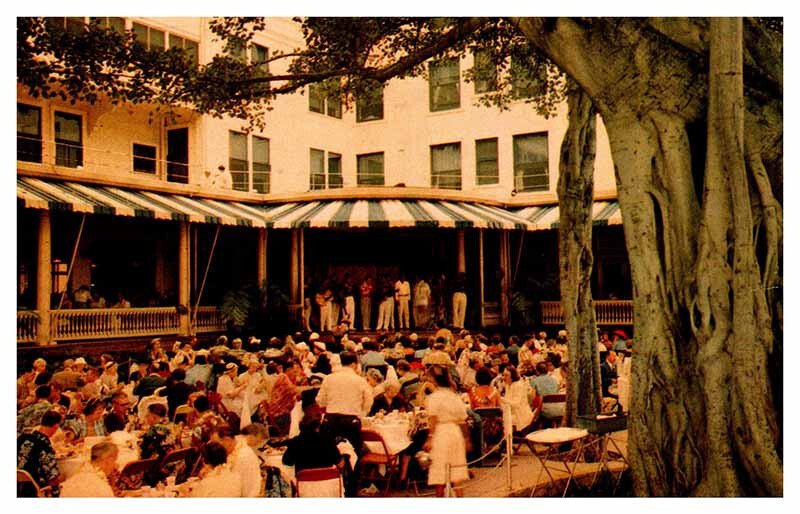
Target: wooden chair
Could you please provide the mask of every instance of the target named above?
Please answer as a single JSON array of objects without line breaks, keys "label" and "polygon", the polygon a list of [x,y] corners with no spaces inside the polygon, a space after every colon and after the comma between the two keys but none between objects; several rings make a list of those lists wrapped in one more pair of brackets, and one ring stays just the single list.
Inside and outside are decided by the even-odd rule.
[{"label": "wooden chair", "polygon": [[34,478],[25,469],[17,469],[17,498],[38,497],[52,497],[52,490],[51,486],[39,487]]},{"label": "wooden chair", "polygon": [[317,468],[301,470],[296,473],[296,484],[298,497],[343,497],[343,487],[341,475],[337,467],[333,466],[325,468]]},{"label": "wooden chair", "polygon": [[120,472],[119,479],[120,489],[132,490],[141,488],[150,478],[156,476],[159,470],[159,458],[153,458],[133,461],[125,465]]},{"label": "wooden chair", "polygon": [[359,463],[363,468],[375,466],[375,474],[363,476],[374,480],[378,479],[377,468],[382,465],[386,467],[386,472],[385,476],[386,484],[383,495],[387,497],[391,483],[392,477],[399,473],[399,454],[390,454],[387,446],[382,436],[378,433],[374,431],[366,429],[362,429],[361,434],[363,443],[377,443],[382,450],[378,451],[373,450],[359,458]]},{"label": "wooden chair", "polygon": [[173,419],[174,423],[186,422],[186,417],[193,412],[194,409],[191,406],[184,404],[177,407],[174,414]]},{"label": "wooden chair", "polygon": [[191,475],[196,458],[197,459],[198,453],[195,448],[190,447],[170,451],[164,456],[159,465],[161,472],[164,476],[176,475],[176,484],[184,483]]},{"label": "wooden chair", "polygon": [[[480,435],[474,453],[478,456],[484,456],[505,438],[504,430],[503,413],[502,408],[477,408],[473,410],[481,418]],[[482,460],[478,465],[482,467],[489,466],[494,466],[502,456],[502,445],[493,451],[491,456]]]}]

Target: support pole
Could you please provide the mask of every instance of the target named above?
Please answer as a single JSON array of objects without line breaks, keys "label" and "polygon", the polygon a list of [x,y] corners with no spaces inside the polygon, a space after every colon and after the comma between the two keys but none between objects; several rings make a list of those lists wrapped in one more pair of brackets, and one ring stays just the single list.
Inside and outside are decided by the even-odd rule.
[{"label": "support pole", "polygon": [[300,229],[293,229],[291,235],[291,245],[290,266],[289,275],[290,283],[289,287],[290,293],[290,301],[293,306],[295,306],[299,303],[299,267],[300,261],[299,257],[300,247]]},{"label": "support pole", "polygon": [[299,283],[298,302],[301,306],[300,315],[302,318],[302,309],[304,301],[305,286],[304,281],[305,283],[305,234],[303,229],[299,229],[299,274],[298,279]]},{"label": "support pole", "polygon": [[52,286],[51,253],[51,219],[49,210],[42,210],[39,214],[38,249],[37,270],[37,311],[39,318],[39,323],[37,331],[37,345],[50,345],[51,322],[50,314]]},{"label": "support pole", "polygon": [[457,229],[457,273],[466,273],[465,246],[465,236],[464,229]]},{"label": "support pole", "polygon": [[481,328],[485,326],[485,288],[484,265],[484,229],[478,229],[478,238],[479,274],[479,297],[480,319]]},{"label": "support pole", "polygon": [[184,308],[180,314],[179,335],[187,336],[191,334],[190,287],[191,283],[190,262],[190,226],[188,221],[181,221],[179,227],[178,269],[178,304]]},{"label": "support pole", "polygon": [[508,433],[506,435],[506,446],[507,452],[506,467],[506,471],[507,489],[510,494],[512,491],[512,462],[511,462],[513,451],[513,435]]},{"label": "support pole", "polygon": [[86,215],[85,212],[82,216],[78,232],[74,244],[66,278],[66,283],[67,285],[62,293],[61,293],[58,306],[56,310],[60,310],[62,306],[68,287],[74,266],[84,227],[86,219]]},{"label": "support pole", "polygon": [[267,281],[267,232],[266,228],[258,229],[257,265],[257,281],[259,288],[265,285]]},{"label": "support pole", "polygon": [[509,289],[510,263],[510,233],[507,231],[500,231],[500,268],[501,273],[500,288],[501,323],[507,324],[509,319],[509,305],[510,293]]},{"label": "support pole", "polygon": [[193,335],[196,322],[196,317],[206,282],[207,282],[208,275],[221,229],[221,225],[217,225],[211,249],[208,257],[206,266],[201,285],[197,293],[195,304],[191,314],[191,318],[192,322],[190,328],[190,335]]}]

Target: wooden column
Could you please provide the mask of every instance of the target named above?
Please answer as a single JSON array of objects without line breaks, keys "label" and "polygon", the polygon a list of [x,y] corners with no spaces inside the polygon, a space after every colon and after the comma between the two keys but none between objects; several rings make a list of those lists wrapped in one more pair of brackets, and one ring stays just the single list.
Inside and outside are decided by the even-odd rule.
[{"label": "wooden column", "polygon": [[189,336],[191,331],[191,315],[190,311],[191,307],[190,291],[191,281],[190,258],[190,226],[188,221],[181,221],[179,227],[178,269],[178,303],[185,308],[184,312],[180,315],[180,322],[179,335]]},{"label": "wooden column", "polygon": [[39,320],[37,335],[37,345],[48,345],[51,341],[50,335],[51,331],[50,315],[52,287],[51,238],[51,219],[49,210],[42,210],[39,214],[37,280],[37,309]]},{"label": "wooden column", "polygon": [[258,229],[257,264],[257,282],[260,287],[264,286],[267,280],[267,228]]},{"label": "wooden column", "polygon": [[484,303],[485,299],[485,289],[484,266],[484,229],[478,229],[478,247],[479,269],[479,295],[480,321],[481,328],[485,326],[485,307]]},{"label": "wooden column", "polygon": [[300,314],[302,318],[302,308],[304,301],[304,293],[305,263],[304,256],[305,258],[305,238],[303,229],[299,229],[299,233],[298,237],[299,241],[299,263],[298,278],[299,286],[298,297],[299,301],[297,302],[301,305]]},{"label": "wooden column", "polygon": [[457,273],[466,273],[465,246],[465,236],[464,229],[457,229]]},{"label": "wooden column", "polygon": [[510,273],[510,232],[503,229],[500,233],[500,268],[501,272],[500,287],[500,292],[501,322],[507,325],[509,318],[509,307],[510,293],[509,289]]},{"label": "wooden column", "polygon": [[294,306],[302,304],[299,280],[299,274],[300,260],[299,256],[300,252],[300,229],[292,229],[291,236],[291,245],[290,266],[289,275],[290,283],[289,287],[290,293],[290,303]]}]

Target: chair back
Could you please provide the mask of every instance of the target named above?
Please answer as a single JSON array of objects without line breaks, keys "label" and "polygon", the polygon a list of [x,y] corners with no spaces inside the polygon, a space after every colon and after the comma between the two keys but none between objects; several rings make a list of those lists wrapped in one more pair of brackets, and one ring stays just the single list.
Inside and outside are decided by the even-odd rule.
[{"label": "chair back", "polygon": [[173,420],[176,424],[182,421],[185,422],[188,415],[192,413],[194,409],[190,405],[184,404],[177,407],[174,414]]},{"label": "chair back", "polygon": [[341,476],[337,467],[333,466],[332,467],[307,469],[296,472],[297,493],[299,497],[343,497],[343,489]]},{"label": "chair back", "polygon": [[192,472],[195,459],[197,458],[197,450],[192,447],[169,451],[162,459],[160,465],[162,473],[168,476],[172,475],[176,475],[176,483],[182,483],[188,479]]},{"label": "chair back", "polygon": [[133,461],[125,465],[120,472],[119,479],[121,488],[129,490],[138,489],[143,486],[147,475],[154,473],[159,469],[159,458],[152,458]]},{"label": "chair back", "polygon": [[148,407],[153,404],[159,403],[163,405],[168,408],[168,402],[166,397],[162,397],[155,394],[141,398],[137,407],[137,414],[140,419],[144,419],[146,416],[148,411]]},{"label": "chair back", "polygon": [[31,475],[26,470],[18,469],[17,472],[17,498],[24,498],[39,497],[39,487]]}]

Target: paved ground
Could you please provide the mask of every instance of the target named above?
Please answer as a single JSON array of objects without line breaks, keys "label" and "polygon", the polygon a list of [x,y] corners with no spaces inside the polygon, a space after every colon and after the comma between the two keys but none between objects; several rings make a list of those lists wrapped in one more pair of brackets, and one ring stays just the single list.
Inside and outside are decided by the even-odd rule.
[{"label": "paved ground", "polygon": [[[511,488],[508,487],[508,474],[506,462],[497,467],[471,467],[474,477],[462,485],[463,497],[529,497],[535,484],[535,496],[561,496],[568,473],[563,467],[559,470],[551,471],[556,482],[555,486],[550,485],[550,480],[539,461],[524,444],[512,457],[511,474]],[[610,494],[596,490],[590,491],[588,487],[600,465],[596,463],[579,463],[575,475],[578,485],[570,485],[569,495],[594,496],[602,496]],[[419,483],[417,494],[412,487],[405,491],[393,491],[390,496],[397,497],[433,496],[433,489]],[[627,431],[613,433],[614,438],[623,454],[627,454]],[[608,463],[615,479],[626,465],[621,460]],[[548,464],[559,466],[555,461]]]}]

